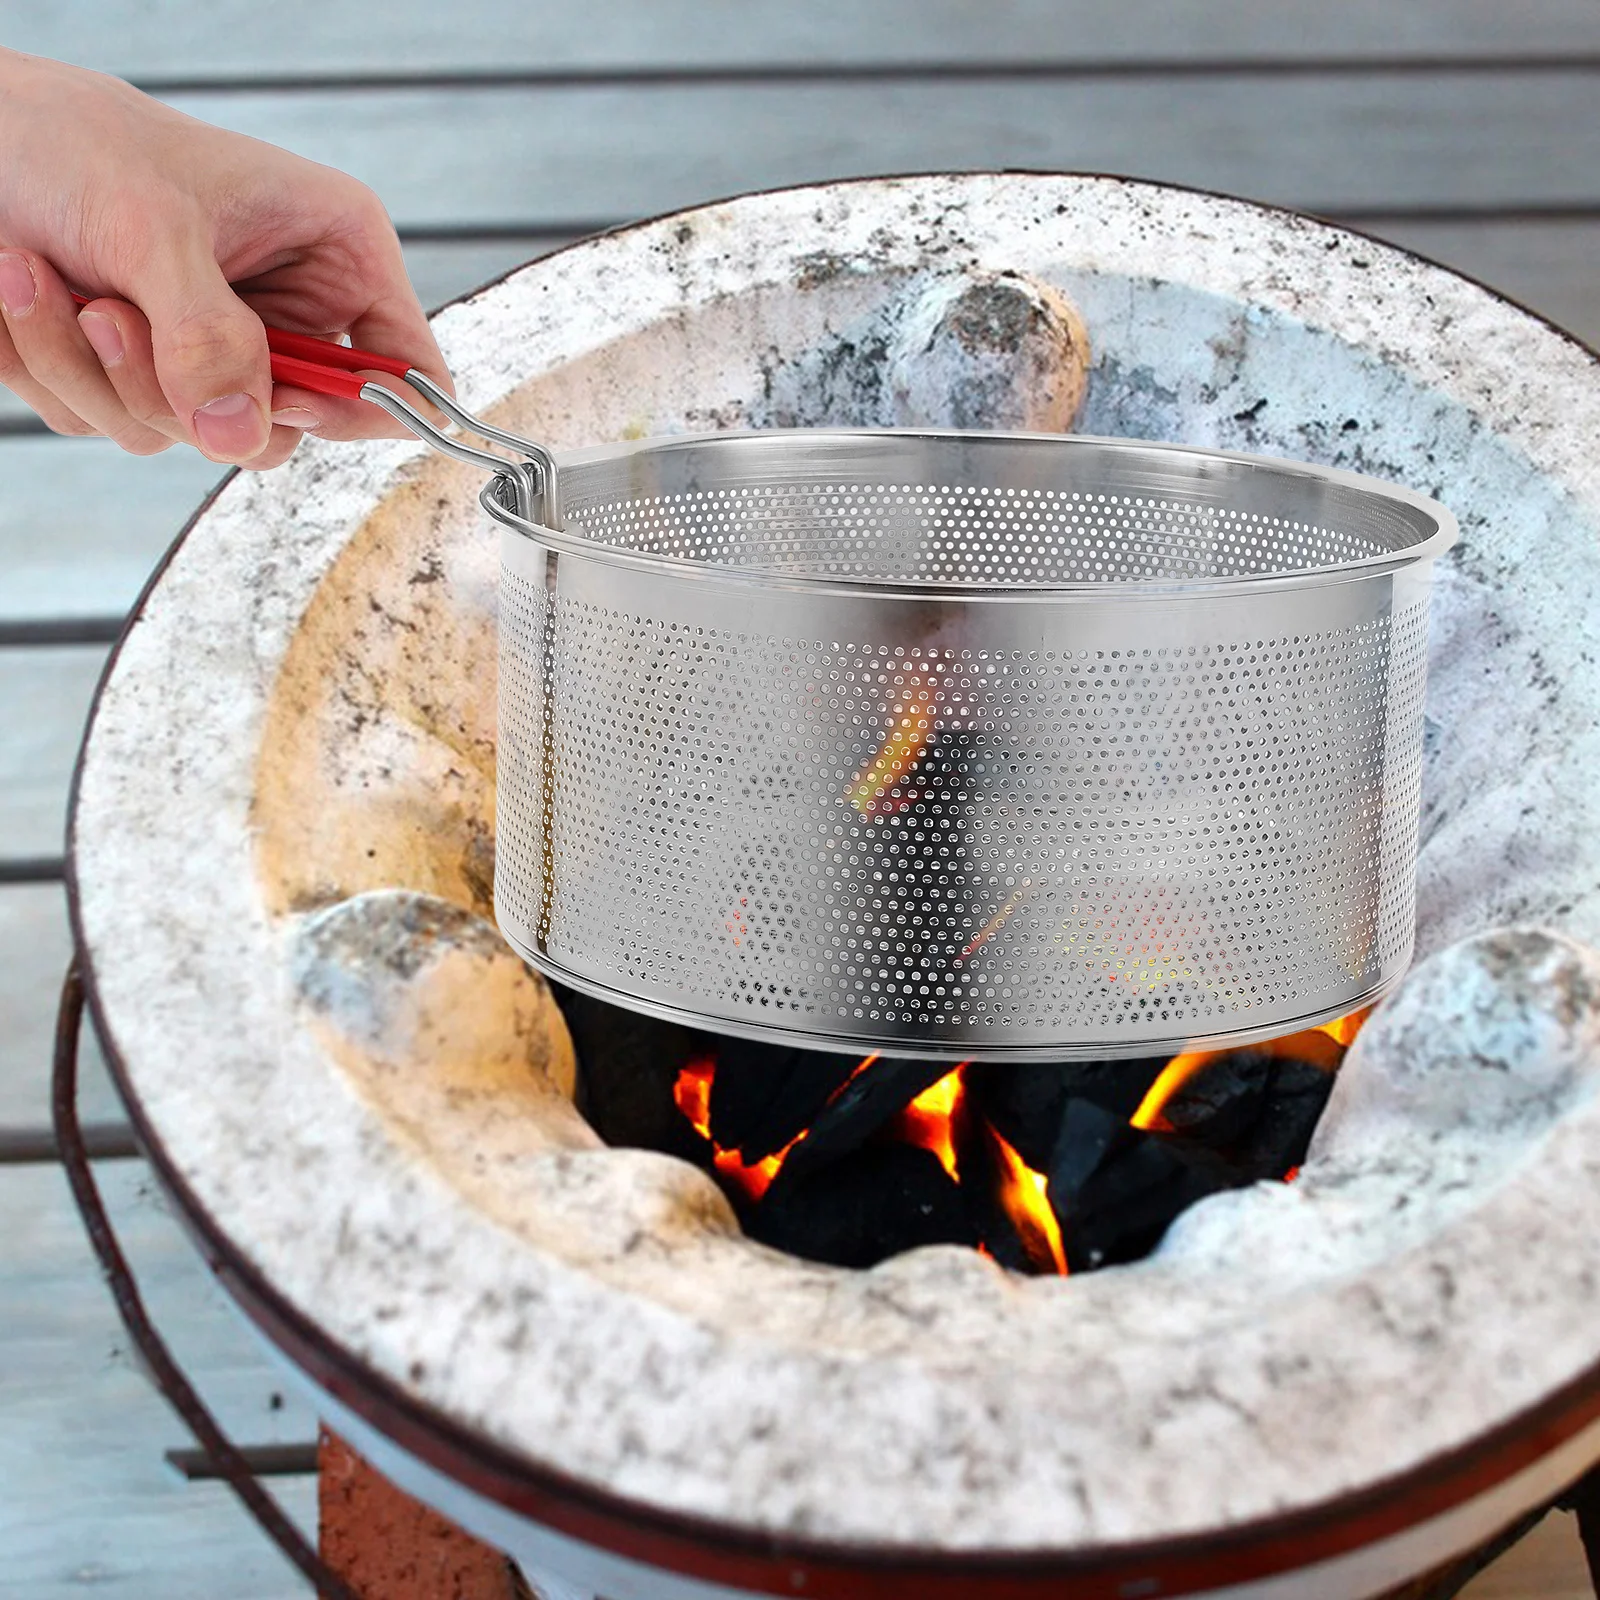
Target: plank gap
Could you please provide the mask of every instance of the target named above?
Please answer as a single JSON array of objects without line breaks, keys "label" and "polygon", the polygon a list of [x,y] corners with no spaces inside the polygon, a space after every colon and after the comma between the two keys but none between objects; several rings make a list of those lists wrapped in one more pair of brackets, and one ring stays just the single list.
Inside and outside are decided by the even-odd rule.
[{"label": "plank gap", "polygon": [[[318,1469],[318,1443],[313,1440],[304,1442],[236,1446],[254,1476],[263,1478],[315,1474]],[[197,1447],[166,1449],[163,1457],[185,1479],[190,1482],[221,1480],[225,1476],[206,1452]]]},{"label": "plank gap", "polygon": [[0,416],[0,438],[21,436],[44,435],[55,437],[69,437],[54,434],[37,415],[30,413],[23,415],[14,415]]},{"label": "plank gap", "polygon": [[[54,1129],[47,1127],[0,1128],[0,1167],[55,1162],[61,1157]],[[92,1160],[137,1158],[141,1153],[131,1126],[117,1123],[92,1123],[82,1125],[83,1141]]]},{"label": "plank gap", "polygon": [[1391,56],[1247,56],[1207,59],[1173,57],[1084,59],[1077,61],[995,60],[769,63],[368,72],[360,73],[325,72],[207,76],[139,77],[134,86],[151,95],[202,93],[231,95],[405,90],[540,89],[736,86],[810,84],[1062,81],[1101,79],[1260,77],[1389,77],[1559,72],[1600,72],[1600,53],[1537,53],[1474,57],[1423,53]]},{"label": "plank gap", "polygon": [[87,645],[114,643],[119,639],[126,621],[125,613],[111,615],[92,615],[80,617],[32,618],[0,621],[0,648]]},{"label": "plank gap", "polygon": [[64,880],[64,859],[60,857],[39,857],[0,860],[0,885],[37,884],[58,882]]},{"label": "plank gap", "polygon": [[623,217],[598,219],[575,219],[540,222],[519,221],[455,224],[411,224],[398,226],[396,232],[402,244],[478,244],[502,242],[523,242],[536,243],[554,240],[567,241],[613,230],[637,219]]}]

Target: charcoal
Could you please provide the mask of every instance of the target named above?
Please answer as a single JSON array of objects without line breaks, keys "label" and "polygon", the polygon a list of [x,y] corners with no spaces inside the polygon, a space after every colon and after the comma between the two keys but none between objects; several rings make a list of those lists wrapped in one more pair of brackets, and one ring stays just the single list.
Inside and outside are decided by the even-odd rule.
[{"label": "charcoal", "polygon": [[864,1268],[918,1246],[939,1243],[976,1244],[958,1187],[932,1152],[893,1141],[880,1141],[851,1151],[831,1164],[790,1182],[776,1183],[743,1220],[749,1236],[798,1256],[843,1267]]},{"label": "charcoal", "polygon": [[1168,1056],[1119,1060],[1015,1065],[987,1065],[967,1070],[966,1085],[975,1106],[1033,1169],[1043,1171],[1051,1158],[1063,1112],[1069,1099],[1085,1099],[1127,1119],[1136,1109],[1169,1060]]},{"label": "charcoal", "polygon": [[1333,1088],[1333,1073],[1319,1065],[1273,1050],[1246,1048],[1217,1059],[1183,1086],[1162,1110],[1162,1121],[1175,1133],[1225,1156],[1252,1180],[1279,1178],[1304,1160],[1314,1130]]},{"label": "charcoal", "polygon": [[832,1094],[846,1082],[859,1064],[861,1057],[775,1046],[731,1037],[719,1040],[710,1097],[710,1133],[719,1149],[737,1151],[744,1164],[751,1165],[783,1149],[815,1120]]},{"label": "charcoal", "polygon": [[1231,1153],[1254,1127],[1263,1113],[1278,1062],[1266,1052],[1246,1048],[1231,1052],[1210,1062],[1179,1088],[1161,1110],[1161,1121],[1173,1132],[1222,1153]]},{"label": "charcoal", "polygon": [[1003,1169],[992,1131],[980,1116],[969,1116],[957,1127],[957,1164],[961,1190],[976,1237],[999,1264],[1017,1273],[1047,1275],[1057,1271],[1057,1264],[1043,1234],[1020,1230],[1002,1200]]},{"label": "charcoal", "polygon": [[1234,1161],[1253,1179],[1281,1178],[1304,1162],[1316,1127],[1334,1087],[1334,1074],[1317,1066],[1290,1058],[1280,1058],[1256,1123],[1231,1155]]},{"label": "charcoal", "polygon": [[1048,1171],[1048,1197],[1062,1228],[1069,1270],[1075,1272],[1142,1258],[1155,1248],[1172,1222],[1191,1205],[1211,1195],[1248,1182],[1249,1178],[1209,1149],[1176,1136],[1137,1129],[1087,1100],[1069,1102]]},{"label": "charcoal", "polygon": [[681,1069],[709,1049],[709,1039],[675,1023],[654,1019],[557,985],[552,986],[573,1040],[578,1069],[576,1095],[577,1107],[607,1145],[651,1149],[678,1156],[710,1167],[711,1147],[677,1108],[674,1091]]},{"label": "charcoal", "polygon": [[781,1175],[798,1177],[818,1169],[866,1143],[868,1139],[926,1089],[952,1071],[949,1063],[881,1058],[857,1074],[818,1115],[809,1130],[786,1158]]}]

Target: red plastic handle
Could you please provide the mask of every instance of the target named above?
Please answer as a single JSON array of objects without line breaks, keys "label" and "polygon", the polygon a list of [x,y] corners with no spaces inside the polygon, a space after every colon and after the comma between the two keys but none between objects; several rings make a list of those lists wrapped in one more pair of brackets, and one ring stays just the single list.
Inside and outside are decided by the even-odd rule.
[{"label": "red plastic handle", "polygon": [[[271,359],[271,374],[274,381],[337,397],[360,399],[364,380],[354,374],[378,370],[404,379],[412,365],[403,359],[380,354],[305,335],[268,327],[266,331]],[[80,307],[91,303],[87,297],[74,293],[73,298]]]},{"label": "red plastic handle", "polygon": [[290,355],[273,353],[270,359],[273,382],[293,385],[316,393],[354,399],[362,399],[362,390],[368,380],[357,372],[340,370]]}]

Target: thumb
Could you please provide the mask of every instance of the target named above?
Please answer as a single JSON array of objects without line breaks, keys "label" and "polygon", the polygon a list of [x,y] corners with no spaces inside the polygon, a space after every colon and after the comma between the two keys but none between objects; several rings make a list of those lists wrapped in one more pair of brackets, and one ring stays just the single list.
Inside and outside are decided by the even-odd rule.
[{"label": "thumb", "polygon": [[237,463],[254,459],[267,448],[270,435],[271,376],[265,331],[258,316],[236,296],[209,250],[202,249],[155,261],[129,295],[149,319],[156,376],[178,422],[205,456],[218,462]]}]

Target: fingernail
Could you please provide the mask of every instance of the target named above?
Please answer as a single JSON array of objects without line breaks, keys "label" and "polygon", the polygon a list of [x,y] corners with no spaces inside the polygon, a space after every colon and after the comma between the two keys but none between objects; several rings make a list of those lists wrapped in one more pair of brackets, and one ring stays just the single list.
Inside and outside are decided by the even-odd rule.
[{"label": "fingernail", "polygon": [[251,395],[235,393],[214,400],[194,411],[193,422],[201,448],[207,456],[224,461],[249,459],[259,454],[266,446],[267,434],[261,409]]},{"label": "fingernail", "polygon": [[312,411],[303,407],[288,407],[275,410],[271,413],[271,420],[274,424],[305,431],[313,430],[321,426],[322,418]]},{"label": "fingernail", "polygon": [[27,315],[33,308],[37,293],[37,287],[30,264],[26,258],[14,253],[0,254],[0,304],[8,316],[19,317]]},{"label": "fingernail", "polygon": [[104,314],[85,312],[79,316],[79,325],[103,367],[110,368],[120,363],[125,357],[125,348],[118,326],[112,318]]}]

